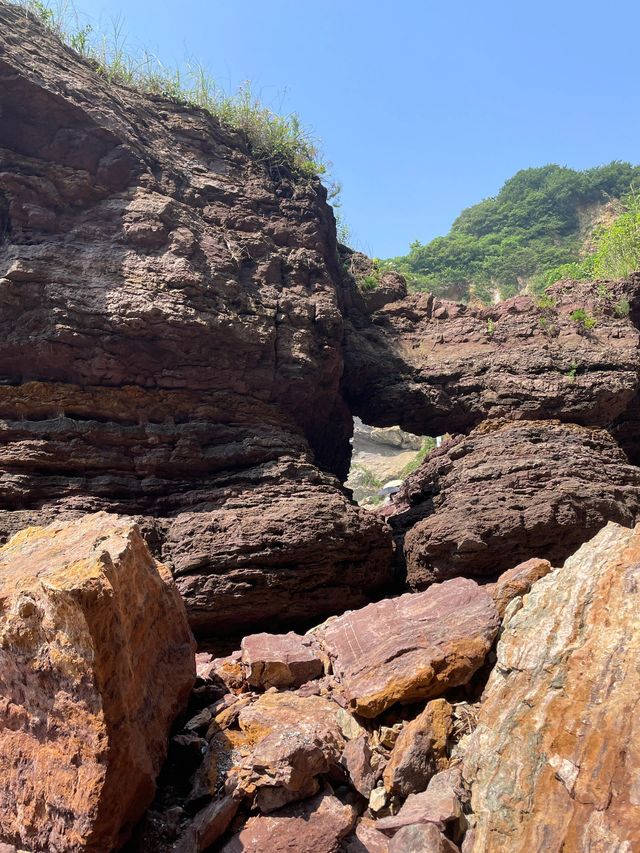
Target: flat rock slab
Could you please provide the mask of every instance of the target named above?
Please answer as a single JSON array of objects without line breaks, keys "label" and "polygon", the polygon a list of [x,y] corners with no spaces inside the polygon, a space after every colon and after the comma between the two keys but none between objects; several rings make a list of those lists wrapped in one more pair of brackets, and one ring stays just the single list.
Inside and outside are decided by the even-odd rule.
[{"label": "flat rock slab", "polygon": [[631,851],[640,850],[640,717],[637,711],[640,682],[640,525],[633,530],[611,523],[559,568],[537,582],[507,623],[497,647],[497,663],[486,687],[476,730],[471,737],[464,761],[464,776],[471,789],[471,804],[476,820],[472,853],[528,853],[532,851]]},{"label": "flat rock slab", "polygon": [[221,853],[315,853],[338,853],[342,839],[350,832],[355,821],[355,814],[351,807],[343,804],[335,797],[326,793],[322,793],[304,802],[285,807],[275,815],[251,817],[240,832],[222,847]]},{"label": "flat rock slab", "polygon": [[153,797],[156,778],[165,754],[171,724],[185,703],[195,680],[194,646],[183,603],[167,571],[153,560],[139,530],[129,519],[98,512],[77,522],[23,530],[0,549],[0,770],[0,836],[31,849],[65,853],[78,850],[111,850],[121,845]]},{"label": "flat rock slab", "polygon": [[331,658],[334,671],[353,710],[365,717],[375,717],[395,703],[435,697],[451,687],[466,683],[482,664],[497,632],[499,624],[498,614],[490,594],[471,580],[458,578],[432,587],[423,593],[409,594],[376,603],[329,621],[317,634]]},{"label": "flat rock slab", "polygon": [[265,633],[255,634],[244,637],[241,644],[242,654],[241,659],[247,683],[252,687],[299,687],[307,681],[323,676],[324,670],[324,656],[312,638],[290,632],[277,635]]}]

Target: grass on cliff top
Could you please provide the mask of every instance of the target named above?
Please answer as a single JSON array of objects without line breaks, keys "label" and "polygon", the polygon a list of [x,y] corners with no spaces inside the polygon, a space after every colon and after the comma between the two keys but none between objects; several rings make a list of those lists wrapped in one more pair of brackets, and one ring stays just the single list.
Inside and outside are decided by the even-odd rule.
[{"label": "grass on cliff top", "polygon": [[[232,94],[225,93],[200,63],[191,61],[183,68],[167,68],[153,55],[145,51],[137,55],[128,51],[122,18],[113,19],[111,33],[97,32],[89,23],[82,25],[81,18],[71,0],[59,0],[55,4],[38,0],[12,0],[59,37],[65,44],[90,61],[107,80],[145,93],[161,95],[177,102],[202,108],[217,118],[223,126],[246,135],[253,153],[272,171],[282,167],[290,169],[296,177],[309,179],[327,174],[328,164],[324,162],[317,142],[294,113],[279,115],[265,106],[253,92],[249,81]],[[330,197],[336,197],[340,188],[329,186]]]}]

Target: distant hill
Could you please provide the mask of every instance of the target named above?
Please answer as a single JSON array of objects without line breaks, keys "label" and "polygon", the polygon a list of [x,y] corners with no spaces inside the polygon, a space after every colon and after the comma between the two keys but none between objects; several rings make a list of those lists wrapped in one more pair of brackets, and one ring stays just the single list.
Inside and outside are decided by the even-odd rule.
[{"label": "distant hill", "polygon": [[623,209],[620,201],[635,183],[640,185],[640,167],[626,162],[614,161],[607,165],[580,171],[552,164],[520,171],[505,183],[498,194],[464,210],[455,221],[449,233],[424,244],[414,241],[408,254],[385,262],[404,272],[410,289],[431,291],[439,295],[462,300],[477,299],[488,303],[523,291],[540,291],[548,282],[552,270],[563,265],[578,263],[593,250],[593,238],[599,226],[609,225]]}]

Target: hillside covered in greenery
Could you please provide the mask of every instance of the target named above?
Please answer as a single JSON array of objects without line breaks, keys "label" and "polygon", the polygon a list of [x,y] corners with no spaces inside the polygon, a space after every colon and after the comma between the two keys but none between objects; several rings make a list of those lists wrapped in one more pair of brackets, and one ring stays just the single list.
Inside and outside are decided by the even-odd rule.
[{"label": "hillside covered in greenery", "polygon": [[498,194],[464,210],[454,223],[449,233],[424,244],[417,241],[412,244],[409,253],[387,262],[406,275],[411,290],[428,290],[440,295],[463,300],[476,299],[487,302],[513,295],[523,290],[540,291],[551,281],[561,277],[582,277],[595,269],[584,252],[585,226],[589,213],[611,201],[627,200],[617,205],[619,213],[630,212],[633,223],[637,206],[631,191],[634,185],[640,184],[640,167],[624,162],[615,162],[581,172],[554,164],[520,171],[505,183]]}]

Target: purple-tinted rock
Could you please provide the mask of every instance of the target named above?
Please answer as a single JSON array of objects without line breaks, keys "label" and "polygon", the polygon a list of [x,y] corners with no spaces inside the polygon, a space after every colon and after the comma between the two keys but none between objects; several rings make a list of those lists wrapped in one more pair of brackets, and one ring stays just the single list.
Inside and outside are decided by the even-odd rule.
[{"label": "purple-tinted rock", "polygon": [[246,680],[250,686],[267,688],[272,686],[281,687],[298,687],[306,682],[322,676],[324,672],[324,657],[312,638],[291,632],[279,635],[264,633],[255,634],[244,637],[241,644],[242,652],[241,660]]},{"label": "purple-tinted rock", "polygon": [[375,717],[396,702],[406,702],[438,696],[451,687],[466,683],[482,664],[499,627],[498,613],[489,593],[469,579],[457,578],[434,586],[424,592],[388,599],[345,614],[327,623],[317,635],[330,655],[334,672],[353,710],[365,717]]}]

